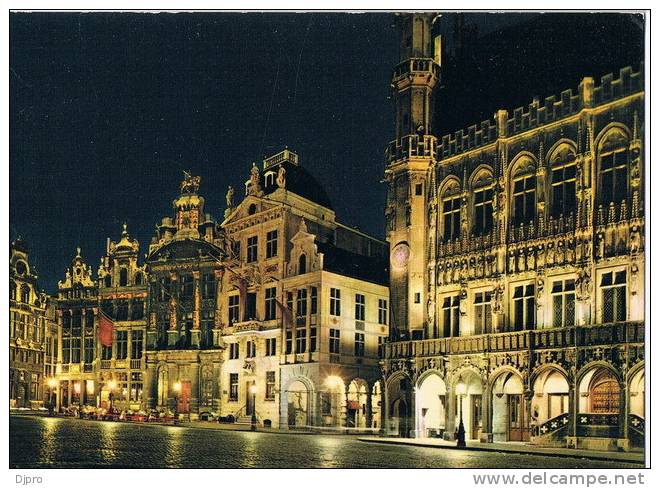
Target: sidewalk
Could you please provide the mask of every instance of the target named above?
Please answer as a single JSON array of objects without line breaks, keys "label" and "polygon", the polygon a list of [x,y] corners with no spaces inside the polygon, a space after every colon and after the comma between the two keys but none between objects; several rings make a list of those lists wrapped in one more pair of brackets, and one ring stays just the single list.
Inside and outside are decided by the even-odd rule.
[{"label": "sidewalk", "polygon": [[[644,464],[644,452],[628,452],[598,451],[579,449],[540,447],[522,442],[501,443],[503,442],[485,443],[474,441],[467,441],[464,450],[508,452],[524,454],[530,454],[546,456],[578,458],[627,462]],[[430,439],[422,438],[416,439],[370,436],[368,437],[361,437],[357,439],[364,442],[373,443],[407,445],[425,447],[451,449],[457,449],[456,443],[440,439]]]}]

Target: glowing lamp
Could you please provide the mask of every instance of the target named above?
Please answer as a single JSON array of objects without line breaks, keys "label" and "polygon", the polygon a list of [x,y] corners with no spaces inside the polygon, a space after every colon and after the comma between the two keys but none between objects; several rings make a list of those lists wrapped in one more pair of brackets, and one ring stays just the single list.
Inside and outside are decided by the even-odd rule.
[{"label": "glowing lamp", "polygon": [[181,382],[178,381],[173,384],[173,390],[178,393],[179,392],[181,391],[181,386],[182,388]]},{"label": "glowing lamp", "polygon": [[332,375],[334,376],[329,376],[327,377],[325,382],[327,386],[331,388],[331,389],[338,388],[343,384],[341,377]]},{"label": "glowing lamp", "polygon": [[466,386],[462,379],[457,383],[456,388],[456,393],[460,396],[462,396],[466,394]]},{"label": "glowing lamp", "polygon": [[251,384],[249,388],[249,392],[253,395],[255,395],[257,391],[257,388],[255,384]]},{"label": "glowing lamp", "polygon": [[48,386],[52,389],[56,387],[58,382],[57,381],[55,378],[52,377],[47,380],[47,382]]},{"label": "glowing lamp", "polygon": [[110,380],[109,382],[108,380],[107,386],[109,390],[114,390],[116,387],[117,386],[115,380]]}]

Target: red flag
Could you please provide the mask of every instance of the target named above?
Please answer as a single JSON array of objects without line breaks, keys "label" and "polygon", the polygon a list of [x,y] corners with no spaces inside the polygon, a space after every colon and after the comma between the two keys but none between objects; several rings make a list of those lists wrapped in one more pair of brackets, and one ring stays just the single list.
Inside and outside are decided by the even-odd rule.
[{"label": "red flag", "polygon": [[108,347],[112,347],[113,338],[114,322],[104,313],[100,310],[99,316],[99,320],[97,332],[98,332],[98,336],[102,345]]},{"label": "red flag", "polygon": [[293,314],[290,308],[285,305],[279,300],[277,298],[275,299],[277,307],[281,310],[283,321],[285,326],[289,326],[292,325],[293,321]]}]

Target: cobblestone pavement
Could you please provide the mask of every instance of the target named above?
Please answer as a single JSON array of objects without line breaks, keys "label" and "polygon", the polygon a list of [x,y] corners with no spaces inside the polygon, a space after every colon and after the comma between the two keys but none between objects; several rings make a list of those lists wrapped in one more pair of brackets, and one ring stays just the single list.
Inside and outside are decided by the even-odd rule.
[{"label": "cobblestone pavement", "polygon": [[10,416],[10,468],[91,468],[104,467],[127,468],[312,468],[322,467],[337,468],[557,468],[640,468],[637,464],[579,459],[555,458],[532,455],[494,452],[463,451],[400,445],[367,444],[352,436],[283,434],[188,428],[173,426],[147,425],[29,416]]}]

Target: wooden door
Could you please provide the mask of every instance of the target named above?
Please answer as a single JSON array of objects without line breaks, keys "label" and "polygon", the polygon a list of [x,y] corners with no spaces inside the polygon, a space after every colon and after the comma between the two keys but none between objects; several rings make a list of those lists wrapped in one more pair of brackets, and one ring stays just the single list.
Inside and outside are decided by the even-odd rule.
[{"label": "wooden door", "polygon": [[250,415],[249,416],[253,415],[255,406],[254,403],[254,396],[250,391],[251,386],[254,384],[251,380],[246,383],[246,390],[247,394],[246,403],[246,415]]},{"label": "wooden door", "polygon": [[178,399],[177,412],[182,414],[186,414],[190,413],[191,384],[191,381],[182,381],[181,384],[181,390]]},{"label": "wooden door", "polygon": [[520,394],[507,394],[508,412],[508,425],[507,440],[512,441],[523,441],[524,409],[522,395]]}]

